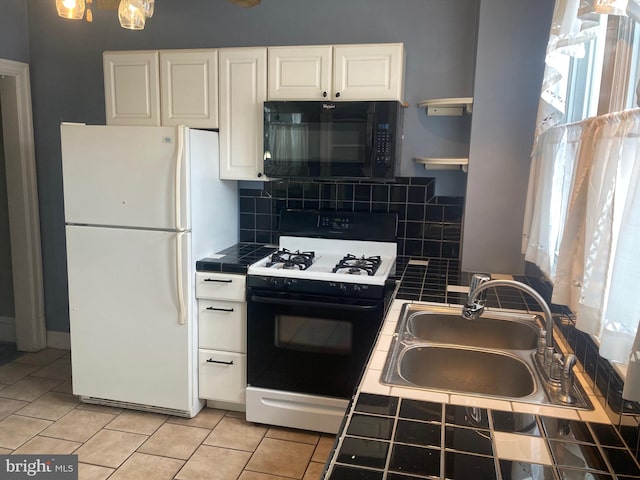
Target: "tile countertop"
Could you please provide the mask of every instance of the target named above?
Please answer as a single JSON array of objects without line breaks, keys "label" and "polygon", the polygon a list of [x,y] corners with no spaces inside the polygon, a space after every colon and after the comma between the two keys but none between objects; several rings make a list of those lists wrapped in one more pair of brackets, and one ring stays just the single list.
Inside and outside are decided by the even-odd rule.
[{"label": "tile countertop", "polygon": [[[640,478],[640,469],[596,398],[592,396],[594,411],[584,411],[567,408],[544,406],[436,391],[389,386],[379,382],[402,306],[407,300],[395,300],[387,315],[364,375],[347,413],[323,478],[329,480],[412,480],[430,478],[477,480],[482,479],[523,480],[616,479]],[[586,388],[584,377],[579,379]]]}]

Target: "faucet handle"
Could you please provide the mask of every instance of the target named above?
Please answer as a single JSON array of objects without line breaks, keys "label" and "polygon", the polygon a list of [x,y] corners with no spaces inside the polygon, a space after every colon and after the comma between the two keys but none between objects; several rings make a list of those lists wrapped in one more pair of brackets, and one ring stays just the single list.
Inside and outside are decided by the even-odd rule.
[{"label": "faucet handle", "polygon": [[481,292],[475,296],[476,298],[474,299],[474,294],[478,287],[484,283],[490,281],[490,276],[483,274],[474,274],[470,281],[468,301],[466,302],[469,304],[475,303],[477,304],[484,305],[487,295],[486,290]]}]

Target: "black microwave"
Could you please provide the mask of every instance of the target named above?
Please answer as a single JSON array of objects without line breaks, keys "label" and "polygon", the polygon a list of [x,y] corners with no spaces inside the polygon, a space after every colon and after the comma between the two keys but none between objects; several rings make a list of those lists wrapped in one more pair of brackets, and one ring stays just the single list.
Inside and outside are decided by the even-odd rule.
[{"label": "black microwave", "polygon": [[295,177],[325,179],[331,178],[376,179],[390,179],[395,177],[401,151],[403,110],[401,103],[396,101],[351,101],[337,102],[315,101],[269,101],[264,103],[264,171],[267,176],[276,178]]}]

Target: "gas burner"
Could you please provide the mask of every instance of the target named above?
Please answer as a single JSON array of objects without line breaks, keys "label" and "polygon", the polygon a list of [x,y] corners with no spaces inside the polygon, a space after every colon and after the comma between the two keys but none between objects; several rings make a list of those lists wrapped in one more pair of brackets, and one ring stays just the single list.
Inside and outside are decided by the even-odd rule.
[{"label": "gas burner", "polygon": [[276,268],[292,269],[305,270],[311,266],[314,260],[315,255],[314,252],[299,252],[301,251],[292,252],[286,249],[281,249],[271,255],[270,259],[266,265],[269,268],[275,267]]},{"label": "gas burner", "polygon": [[357,257],[351,254],[344,256],[332,270],[335,273],[340,273],[354,275],[366,275],[373,276],[381,263],[381,256]]}]

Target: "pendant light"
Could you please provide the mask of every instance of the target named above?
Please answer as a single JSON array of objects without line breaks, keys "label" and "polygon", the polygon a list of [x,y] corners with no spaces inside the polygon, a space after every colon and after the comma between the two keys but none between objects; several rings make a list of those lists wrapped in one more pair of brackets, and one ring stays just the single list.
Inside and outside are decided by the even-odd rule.
[{"label": "pendant light", "polygon": [[120,24],[123,28],[133,30],[140,30],[144,28],[146,19],[144,7],[144,0],[121,0],[118,9],[118,16]]},{"label": "pendant light", "polygon": [[60,17],[68,19],[82,19],[84,15],[85,11],[85,0],[56,0],[56,6],[58,14]]}]

